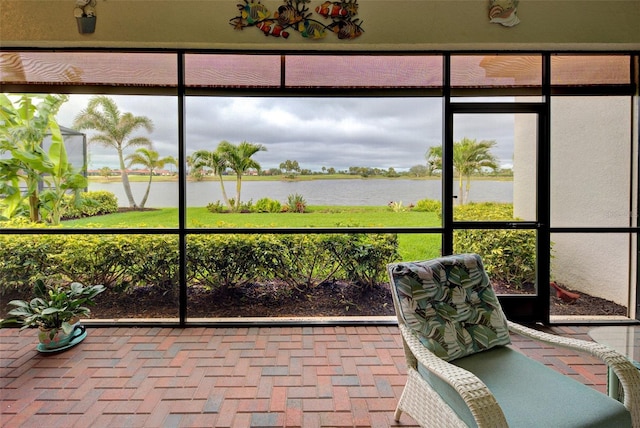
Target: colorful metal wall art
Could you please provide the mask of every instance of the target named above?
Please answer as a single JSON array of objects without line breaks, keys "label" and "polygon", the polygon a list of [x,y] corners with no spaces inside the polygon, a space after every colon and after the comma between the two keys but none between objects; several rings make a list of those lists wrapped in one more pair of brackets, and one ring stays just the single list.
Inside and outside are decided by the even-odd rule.
[{"label": "colorful metal wall art", "polygon": [[328,34],[335,34],[339,39],[350,40],[359,37],[364,31],[361,26],[361,19],[354,19],[358,11],[358,5],[357,0],[332,1],[326,1],[315,7],[315,12],[322,21],[312,18],[313,14],[310,10],[308,5],[311,0],[286,0],[273,14],[258,0],[245,0],[237,6],[241,14],[231,19],[230,23],[237,31],[249,27],[255,27],[263,32],[265,36],[288,38],[292,31],[296,31],[304,38],[315,40],[324,38]]}]

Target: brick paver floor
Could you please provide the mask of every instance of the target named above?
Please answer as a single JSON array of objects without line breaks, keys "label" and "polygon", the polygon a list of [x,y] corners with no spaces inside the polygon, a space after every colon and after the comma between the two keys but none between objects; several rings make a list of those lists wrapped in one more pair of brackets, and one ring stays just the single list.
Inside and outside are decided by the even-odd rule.
[{"label": "brick paver floor", "polygon": [[[393,420],[394,409],[405,382],[406,367],[397,326],[357,326],[161,328],[88,327],[89,336],[78,346],[57,354],[41,354],[36,351],[36,331],[30,330],[0,329],[0,427],[11,427],[372,427],[415,426],[411,418],[404,414],[399,424]],[[606,371],[604,366],[592,358],[513,337],[514,346],[521,351],[570,376],[603,392],[606,388]],[[587,339],[585,327],[553,327],[553,332]]]}]

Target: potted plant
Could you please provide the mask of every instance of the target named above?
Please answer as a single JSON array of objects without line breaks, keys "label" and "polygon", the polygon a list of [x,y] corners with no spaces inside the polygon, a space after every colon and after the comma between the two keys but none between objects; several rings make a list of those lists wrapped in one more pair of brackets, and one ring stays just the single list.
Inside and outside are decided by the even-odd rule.
[{"label": "potted plant", "polygon": [[67,286],[59,284],[47,285],[40,279],[34,283],[34,297],[31,301],[19,300],[12,300],[8,304],[15,307],[7,313],[14,318],[5,320],[3,324],[13,321],[23,325],[21,329],[38,326],[40,343],[37,349],[42,352],[57,351],[71,347],[83,340],[86,335],[85,327],[80,324],[80,317],[90,315],[90,309],[86,306],[94,304],[94,298],[106,289],[103,285],[86,286],[78,282],[73,282]]},{"label": "potted plant", "polygon": [[74,16],[76,17],[78,30],[80,34],[90,34],[95,32],[96,19],[95,10],[96,0],[76,0],[76,6],[74,9]]}]

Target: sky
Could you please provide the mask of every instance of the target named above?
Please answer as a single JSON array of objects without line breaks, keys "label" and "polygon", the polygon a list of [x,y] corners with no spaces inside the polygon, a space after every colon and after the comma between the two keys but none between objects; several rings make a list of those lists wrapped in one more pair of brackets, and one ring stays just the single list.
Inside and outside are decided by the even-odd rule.
[{"label": "sky", "polygon": [[[431,146],[440,145],[442,140],[442,102],[440,98],[334,98],[188,97],[185,103],[186,115],[186,155],[202,149],[214,150],[220,141],[225,140],[235,144],[244,141],[263,145],[268,149],[253,156],[263,169],[276,168],[286,160],[298,161],[301,168],[319,171],[324,167],[339,170],[348,169],[351,165],[404,171],[416,165],[426,165],[425,154]],[[177,98],[173,97],[149,96],[110,96],[116,103],[122,113],[129,112],[137,116],[145,116],[153,120],[154,130],[150,134],[143,129],[133,135],[148,137],[161,156],[178,156]],[[478,140],[495,140],[497,144],[492,152],[499,160],[502,167],[511,167],[513,148],[513,115],[466,115],[455,120],[454,139],[466,137]],[[75,116],[86,107],[91,95],[69,95],[69,101],[62,106],[57,118],[59,124],[72,129]],[[95,145],[89,145],[90,170],[106,166],[116,168],[118,164],[115,151]],[[85,131],[90,136],[93,131]]]}]

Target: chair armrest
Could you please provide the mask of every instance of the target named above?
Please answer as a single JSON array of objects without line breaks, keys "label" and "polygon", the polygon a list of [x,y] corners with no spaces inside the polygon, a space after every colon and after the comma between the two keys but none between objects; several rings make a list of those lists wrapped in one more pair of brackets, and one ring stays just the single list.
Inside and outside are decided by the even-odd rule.
[{"label": "chair armrest", "polygon": [[493,395],[482,381],[471,372],[449,363],[438,357],[423,345],[415,332],[404,324],[398,324],[405,343],[417,361],[432,373],[454,388],[469,408],[479,427],[508,427],[504,414]]},{"label": "chair armrest", "polygon": [[624,405],[631,413],[634,426],[640,426],[640,372],[627,357],[617,352],[608,346],[603,344],[584,340],[563,337],[537,330],[509,321],[508,322],[508,327],[511,332],[536,340],[550,344],[570,349],[587,353],[601,360],[616,374],[624,391]]}]

